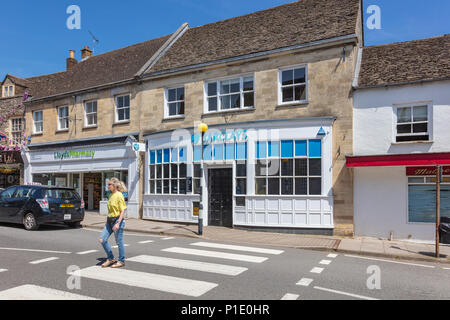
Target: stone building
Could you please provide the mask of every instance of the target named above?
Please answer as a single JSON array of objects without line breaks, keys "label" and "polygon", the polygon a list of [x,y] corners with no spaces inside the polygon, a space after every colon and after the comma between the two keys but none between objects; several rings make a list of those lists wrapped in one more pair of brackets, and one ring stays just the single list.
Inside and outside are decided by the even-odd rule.
[{"label": "stone building", "polygon": [[[96,56],[87,48],[83,48],[81,61],[77,61],[72,50],[67,61],[67,71],[28,79],[33,85],[32,99],[26,103],[26,134],[32,141],[22,154],[25,162],[25,181],[65,185],[77,188],[90,208],[103,210],[106,198],[105,185],[110,177],[116,176],[126,181],[130,189],[128,215],[148,219],[197,223],[196,208],[202,192],[207,224],[291,232],[330,233],[353,233],[353,192],[352,177],[345,165],[345,156],[353,152],[352,87],[359,49],[363,44],[361,13],[361,0],[303,0],[247,15],[193,28],[186,23],[170,35]],[[200,138],[195,129],[200,122],[206,122],[211,128],[204,138],[204,167],[199,166]],[[130,147],[134,141],[147,142],[147,153],[142,157]]]}]

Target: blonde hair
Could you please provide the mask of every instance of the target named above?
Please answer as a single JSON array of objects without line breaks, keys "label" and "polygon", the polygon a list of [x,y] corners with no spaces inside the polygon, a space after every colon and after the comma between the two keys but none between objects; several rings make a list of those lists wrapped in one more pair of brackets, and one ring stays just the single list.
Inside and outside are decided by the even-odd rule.
[{"label": "blonde hair", "polygon": [[116,188],[116,190],[123,193],[128,191],[126,185],[125,187],[125,183],[116,178],[112,178],[108,181]]}]

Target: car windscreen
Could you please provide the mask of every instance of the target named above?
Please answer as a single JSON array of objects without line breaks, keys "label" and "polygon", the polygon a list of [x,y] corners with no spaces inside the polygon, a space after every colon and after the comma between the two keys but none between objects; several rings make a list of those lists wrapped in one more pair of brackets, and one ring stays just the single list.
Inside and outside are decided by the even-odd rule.
[{"label": "car windscreen", "polygon": [[47,198],[51,199],[60,200],[78,200],[80,199],[78,195],[74,190],[64,189],[47,189],[46,192]]}]

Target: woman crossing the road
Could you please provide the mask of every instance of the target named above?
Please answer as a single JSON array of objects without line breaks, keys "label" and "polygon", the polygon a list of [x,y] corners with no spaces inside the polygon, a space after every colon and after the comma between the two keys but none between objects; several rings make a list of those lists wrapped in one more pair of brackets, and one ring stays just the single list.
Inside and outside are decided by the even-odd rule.
[{"label": "woman crossing the road", "polygon": [[[104,229],[100,237],[99,241],[102,245],[107,255],[107,261],[101,265],[104,269],[110,267],[115,268],[121,268],[125,266],[125,248],[123,239],[123,235],[125,226],[124,213],[127,208],[123,194],[123,192],[127,192],[127,188],[123,182],[116,178],[111,178],[108,183],[108,189],[111,193],[107,206],[108,208],[108,218]],[[113,233],[114,233],[119,252],[119,256],[118,260],[115,259],[110,245],[108,241]]]}]

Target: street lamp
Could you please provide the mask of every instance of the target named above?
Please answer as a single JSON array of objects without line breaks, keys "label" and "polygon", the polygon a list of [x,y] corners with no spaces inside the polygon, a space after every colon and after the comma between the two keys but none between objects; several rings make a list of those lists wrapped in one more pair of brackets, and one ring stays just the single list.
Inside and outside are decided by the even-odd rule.
[{"label": "street lamp", "polygon": [[[198,131],[201,132],[201,164],[202,180],[200,181],[203,181],[204,175],[203,176],[204,168],[204,136],[206,132],[207,132],[209,128],[207,124],[201,122],[198,126]],[[200,199],[199,212],[198,233],[200,236],[203,235],[203,187],[204,183],[201,183],[200,192]]]}]

